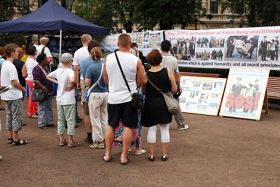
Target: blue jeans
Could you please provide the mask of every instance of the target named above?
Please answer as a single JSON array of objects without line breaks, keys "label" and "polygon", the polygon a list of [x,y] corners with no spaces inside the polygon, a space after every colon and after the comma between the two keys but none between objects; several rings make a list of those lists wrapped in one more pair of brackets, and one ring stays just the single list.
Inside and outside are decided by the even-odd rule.
[{"label": "blue jeans", "polygon": [[40,127],[47,126],[53,124],[53,120],[52,103],[52,96],[48,96],[47,99],[41,102],[39,102],[38,109],[38,127]]}]

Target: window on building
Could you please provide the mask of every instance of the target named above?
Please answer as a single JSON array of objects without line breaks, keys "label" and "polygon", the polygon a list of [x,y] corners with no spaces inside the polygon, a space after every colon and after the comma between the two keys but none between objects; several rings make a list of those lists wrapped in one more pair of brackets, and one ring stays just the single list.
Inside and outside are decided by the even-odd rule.
[{"label": "window on building", "polygon": [[218,12],[218,0],[210,0],[210,13],[213,14],[217,14]]}]

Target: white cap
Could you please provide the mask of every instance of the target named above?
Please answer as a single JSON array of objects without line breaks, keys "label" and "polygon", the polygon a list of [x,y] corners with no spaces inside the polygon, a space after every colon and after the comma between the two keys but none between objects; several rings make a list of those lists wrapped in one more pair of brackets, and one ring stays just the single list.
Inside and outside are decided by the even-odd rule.
[{"label": "white cap", "polygon": [[61,62],[69,62],[73,61],[73,56],[69,53],[63,53],[61,57]]}]

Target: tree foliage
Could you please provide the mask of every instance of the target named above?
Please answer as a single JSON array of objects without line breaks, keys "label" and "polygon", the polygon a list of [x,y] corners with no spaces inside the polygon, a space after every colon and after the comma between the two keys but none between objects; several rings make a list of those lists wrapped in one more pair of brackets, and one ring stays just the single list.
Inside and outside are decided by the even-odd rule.
[{"label": "tree foliage", "polygon": [[[6,21],[12,19],[16,14],[23,15],[28,14],[30,11],[29,7],[30,8],[28,4],[24,3],[26,1],[20,0],[1,0],[0,7],[0,22]],[[23,34],[13,33],[9,34],[5,33],[0,33],[0,45],[4,45],[11,42],[19,44],[23,44],[24,42],[24,36]]]},{"label": "tree foliage", "polygon": [[174,24],[181,25],[183,28],[190,24],[197,22],[198,18],[204,14],[204,10],[202,7],[202,1],[200,0],[156,0],[152,1],[146,0],[139,1],[135,0],[134,2],[135,8],[135,20],[140,24],[140,28],[147,29],[152,29],[155,25],[159,23],[161,29],[172,29]]},{"label": "tree foliage", "polygon": [[280,18],[280,2],[277,0],[220,0],[224,10],[227,8],[231,9],[234,12],[240,13],[238,10],[240,11],[241,9],[241,19],[243,22],[243,24],[250,26],[272,26],[279,25],[280,21],[279,16]]}]

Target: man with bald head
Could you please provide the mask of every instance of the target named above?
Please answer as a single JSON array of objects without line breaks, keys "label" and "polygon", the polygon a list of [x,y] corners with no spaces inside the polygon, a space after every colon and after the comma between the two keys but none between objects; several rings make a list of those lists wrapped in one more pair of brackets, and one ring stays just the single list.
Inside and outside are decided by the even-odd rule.
[{"label": "man with bald head", "polygon": [[53,61],[53,57],[48,47],[47,47],[49,40],[49,38],[45,36],[43,37],[41,37],[40,40],[40,45],[36,47],[37,53],[37,55],[41,54],[43,50],[43,53],[45,53],[48,59],[48,62],[52,62]]}]

